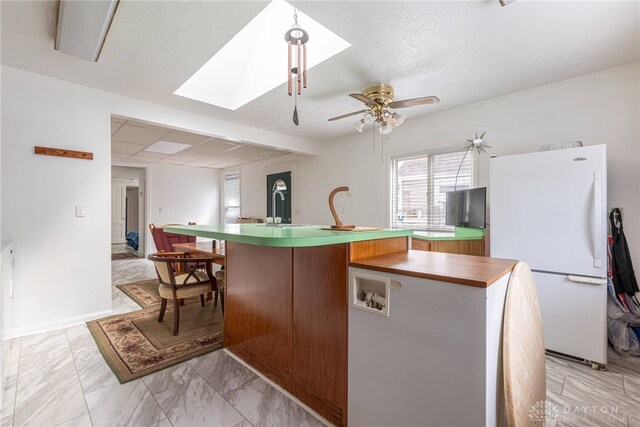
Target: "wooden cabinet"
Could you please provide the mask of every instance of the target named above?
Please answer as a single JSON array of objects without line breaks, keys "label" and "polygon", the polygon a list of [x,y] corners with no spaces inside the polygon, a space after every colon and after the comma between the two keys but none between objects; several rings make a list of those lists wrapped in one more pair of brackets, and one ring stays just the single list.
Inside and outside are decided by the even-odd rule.
[{"label": "wooden cabinet", "polygon": [[347,282],[349,245],[345,244],[298,248],[286,248],[266,247],[228,242],[226,252],[226,280],[224,346],[337,426],[347,424]]},{"label": "wooden cabinet", "polygon": [[224,346],[338,427],[347,425],[348,337],[348,261],[397,252],[405,252],[409,246],[407,236],[358,242],[308,247],[282,248],[227,242],[226,255],[226,280]]},{"label": "wooden cabinet", "polygon": [[293,303],[293,394],[332,423],[339,426],[347,423],[347,337],[348,333],[347,280],[348,244],[294,248],[293,267],[294,296]]},{"label": "wooden cabinet", "polygon": [[457,254],[483,256],[485,256],[485,239],[465,240],[424,240],[412,238],[412,249],[419,250]]},{"label": "wooden cabinet", "polygon": [[269,378],[287,390],[291,391],[292,361],[292,248],[265,247],[231,242],[227,242],[226,253],[226,279],[224,345],[235,354],[260,371]]}]

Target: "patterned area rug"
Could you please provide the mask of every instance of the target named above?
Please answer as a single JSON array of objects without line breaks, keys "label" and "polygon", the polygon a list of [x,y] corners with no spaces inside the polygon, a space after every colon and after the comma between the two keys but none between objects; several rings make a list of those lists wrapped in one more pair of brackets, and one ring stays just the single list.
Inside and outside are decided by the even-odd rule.
[{"label": "patterned area rug", "polygon": [[161,301],[158,291],[159,281],[156,279],[134,282],[126,284],[118,285],[117,286],[120,290],[133,300],[143,308],[147,308],[155,305],[159,305]]},{"label": "patterned area rug", "polygon": [[138,259],[142,258],[140,257],[134,253],[130,252],[124,252],[120,253],[113,253],[112,256],[112,260],[132,259]]},{"label": "patterned area rug", "polygon": [[133,312],[111,316],[86,323],[107,363],[121,383],[130,381],[223,347],[223,318],[220,304],[215,308],[210,300],[202,308],[198,297],[185,300],[185,305],[180,308],[180,327],[178,336],[173,336],[173,307],[170,301],[167,307],[163,322],[158,322],[159,306],[158,284],[157,279],[117,286],[144,308]]}]

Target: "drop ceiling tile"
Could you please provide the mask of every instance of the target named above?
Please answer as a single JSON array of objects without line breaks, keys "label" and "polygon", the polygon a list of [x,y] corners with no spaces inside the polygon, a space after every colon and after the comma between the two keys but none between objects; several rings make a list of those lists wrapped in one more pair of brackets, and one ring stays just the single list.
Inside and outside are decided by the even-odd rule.
[{"label": "drop ceiling tile", "polygon": [[251,163],[252,161],[244,159],[236,159],[225,163],[229,166],[237,166],[245,164]]},{"label": "drop ceiling tile", "polygon": [[111,134],[112,136],[119,130],[122,125],[122,123],[119,123],[112,120],[111,123]]},{"label": "drop ceiling tile", "polygon": [[215,154],[224,152],[239,146],[236,144],[218,139],[211,139],[201,143],[185,150],[189,152],[194,152],[206,154]]},{"label": "drop ceiling tile", "polygon": [[169,156],[169,157],[162,159],[158,160],[158,163],[172,164],[177,165],[183,165],[189,162],[186,160],[181,160],[173,158],[173,156]]},{"label": "drop ceiling tile", "polygon": [[252,160],[256,160],[261,159],[267,157],[260,157],[264,150],[244,145],[246,146],[241,146],[227,153],[230,156],[237,159]]},{"label": "drop ceiling tile", "polygon": [[144,128],[151,129],[159,131],[164,131],[165,133],[169,133],[172,129],[167,127],[150,124],[144,122],[133,120],[127,119],[129,120],[126,120],[125,124],[133,126],[142,127]]},{"label": "drop ceiling tile", "polygon": [[131,144],[131,143],[114,140],[112,140],[112,144],[111,149],[112,152],[133,154],[143,150],[146,146],[135,144]]},{"label": "drop ceiling tile", "polygon": [[211,167],[211,165],[209,163],[196,161],[197,162],[190,162],[186,164],[187,166],[200,167]]},{"label": "drop ceiling tile", "polygon": [[140,152],[128,158],[131,160],[137,160],[147,162],[154,162],[167,157],[169,156],[165,154],[146,152]]},{"label": "drop ceiling tile", "polygon": [[221,163],[214,166],[217,168],[223,169],[226,168],[240,166],[240,165],[248,163],[248,162],[240,160],[241,161],[235,160],[233,161],[232,161]]},{"label": "drop ceiling tile", "polygon": [[169,133],[168,129],[161,130],[148,128],[139,126],[133,126],[126,123],[113,135],[113,139],[120,141],[143,145],[148,145],[159,140],[164,136]]},{"label": "drop ceiling tile", "polygon": [[126,159],[128,158],[133,154],[129,153],[124,153],[112,152],[111,157],[117,159]]},{"label": "drop ceiling tile", "polygon": [[162,138],[165,141],[194,145],[198,144],[210,139],[210,137],[193,133],[182,131],[177,130],[173,130],[167,135]]},{"label": "drop ceiling tile", "polygon": [[182,151],[170,156],[170,158],[177,160],[188,162],[192,161],[196,161],[203,158],[207,156],[202,153],[192,152],[186,151]]}]

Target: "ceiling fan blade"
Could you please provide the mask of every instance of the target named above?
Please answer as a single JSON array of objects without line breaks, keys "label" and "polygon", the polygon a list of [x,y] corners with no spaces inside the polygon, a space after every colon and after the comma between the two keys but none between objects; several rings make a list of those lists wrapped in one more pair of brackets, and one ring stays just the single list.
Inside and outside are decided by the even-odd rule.
[{"label": "ceiling fan blade", "polygon": [[487,132],[483,132],[480,137],[480,139],[483,139],[484,136],[486,133]]},{"label": "ceiling fan blade", "polygon": [[399,108],[403,108],[421,105],[436,104],[440,101],[438,97],[434,96],[427,97],[417,98],[398,101],[390,102],[389,107],[394,109]]},{"label": "ceiling fan blade", "polygon": [[346,114],[328,119],[328,121],[333,121],[338,120],[352,116],[364,113],[370,110],[367,109],[365,110],[363,110]]},{"label": "ceiling fan blade", "polygon": [[375,101],[360,93],[352,93],[348,95],[364,103],[368,106],[376,106],[377,104]]}]

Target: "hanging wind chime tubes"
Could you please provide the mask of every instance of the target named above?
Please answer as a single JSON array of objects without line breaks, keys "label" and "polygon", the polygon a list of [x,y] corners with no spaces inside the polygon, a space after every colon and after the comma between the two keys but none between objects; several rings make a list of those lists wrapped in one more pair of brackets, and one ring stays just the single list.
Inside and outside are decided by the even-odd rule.
[{"label": "hanging wind chime tubes", "polygon": [[[294,24],[285,34],[285,40],[288,45],[288,92],[289,96],[295,94],[294,110],[293,117],[293,122],[297,125],[299,124],[297,110],[297,96],[301,94],[301,89],[307,87],[307,53],[306,44],[309,39],[307,32],[300,27],[297,21],[297,11],[294,10]],[[294,53],[295,54],[296,67],[293,66]]]}]

